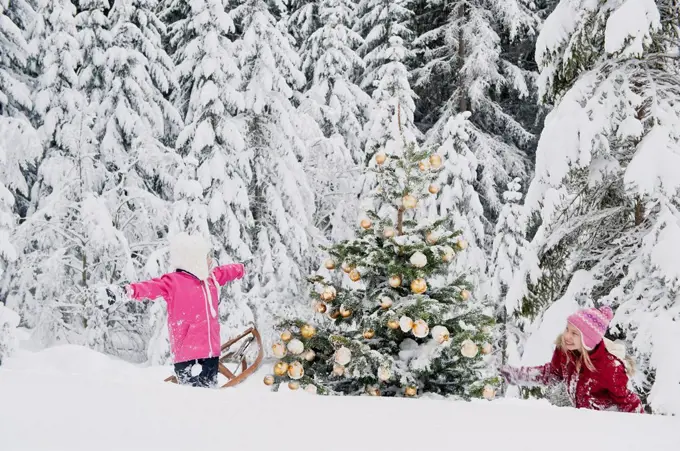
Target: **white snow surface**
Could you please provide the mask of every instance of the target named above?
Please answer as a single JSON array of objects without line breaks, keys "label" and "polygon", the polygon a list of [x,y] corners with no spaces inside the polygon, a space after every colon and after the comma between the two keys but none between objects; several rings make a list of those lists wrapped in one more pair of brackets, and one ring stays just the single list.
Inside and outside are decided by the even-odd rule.
[{"label": "white snow surface", "polygon": [[[472,448],[477,451],[518,450],[574,450],[574,441],[561,439],[567,430],[578,430],[578,442],[587,444],[586,448],[601,451],[649,450],[660,451],[680,449],[679,418],[672,417],[601,412],[552,407],[545,402],[504,399],[494,401],[456,402],[433,398],[407,399],[360,397],[323,397],[302,391],[292,392],[285,387],[273,394],[261,381],[272,365],[266,364],[253,376],[236,388],[213,390],[177,386],[162,381],[170,372],[170,367],[144,367],[127,363],[79,346],[67,345],[35,351],[24,346],[0,368],[0,442],[3,451],[36,450],[164,450],[209,449],[222,444],[233,450],[296,449],[314,444],[325,450],[375,450],[395,448],[403,433],[421,438],[424,448]],[[332,429],[334,425],[347,428],[345,433]]]}]

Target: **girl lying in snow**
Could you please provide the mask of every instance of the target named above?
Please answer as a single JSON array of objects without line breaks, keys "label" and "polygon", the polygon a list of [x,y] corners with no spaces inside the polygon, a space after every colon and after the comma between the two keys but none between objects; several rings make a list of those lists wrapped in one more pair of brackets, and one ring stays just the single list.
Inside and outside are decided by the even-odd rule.
[{"label": "girl lying in snow", "polygon": [[600,309],[587,309],[581,310],[568,317],[566,329],[557,339],[556,346],[551,362],[539,367],[531,367],[517,368],[505,367],[500,370],[507,383],[527,386],[539,384],[543,385],[564,382],[569,396],[575,407],[597,410],[615,410],[626,412],[645,413],[638,396],[628,389],[628,373],[633,373],[633,363],[625,358],[625,348],[604,338],[604,335],[613,316],[612,310],[607,306]]},{"label": "girl lying in snow", "polygon": [[[209,256],[210,245],[200,237],[181,233],[172,238],[170,245],[170,261],[176,271],[148,281],[130,284],[126,288],[128,297],[137,300],[164,298],[167,304],[169,337],[175,364],[175,372],[179,383],[204,387],[210,387],[216,385],[221,344],[219,319],[217,313],[219,296],[218,287],[244,276],[244,264],[228,264],[211,269],[212,262]],[[196,364],[200,365],[200,373],[191,370]]]}]

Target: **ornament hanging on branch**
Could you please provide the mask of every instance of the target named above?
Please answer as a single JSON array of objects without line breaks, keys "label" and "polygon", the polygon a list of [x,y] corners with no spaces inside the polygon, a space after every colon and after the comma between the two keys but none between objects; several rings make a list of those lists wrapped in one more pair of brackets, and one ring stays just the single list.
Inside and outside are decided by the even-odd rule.
[{"label": "ornament hanging on branch", "polygon": [[294,380],[288,383],[288,388],[293,391],[295,391],[299,389],[300,387],[300,383]]},{"label": "ornament hanging on branch", "polygon": [[443,161],[441,156],[436,154],[434,154],[430,156],[429,160],[430,166],[432,170],[438,170],[442,167]]},{"label": "ornament hanging on branch", "polygon": [[340,309],[340,313],[343,318],[349,318],[352,314],[353,313],[352,309],[348,308],[344,306],[341,306]]},{"label": "ornament hanging on branch", "polygon": [[315,308],[318,313],[322,313],[322,314],[326,312],[327,308],[325,304],[321,302],[317,303]]},{"label": "ornament hanging on branch", "polygon": [[334,359],[336,363],[340,365],[345,366],[351,361],[351,357],[352,355],[350,349],[344,346],[343,346],[336,350]]},{"label": "ornament hanging on branch", "polygon": [[399,325],[402,331],[402,332],[406,333],[410,331],[413,327],[414,323],[412,319],[407,316],[402,316],[399,321]]},{"label": "ornament hanging on branch", "polygon": [[440,187],[436,184],[430,184],[428,188],[428,192],[431,194],[436,195],[440,191]]},{"label": "ornament hanging on branch", "polygon": [[414,209],[417,205],[417,198],[409,194],[406,194],[402,199],[402,206],[406,209]]},{"label": "ornament hanging on branch", "polygon": [[280,361],[275,364],[274,368],[274,372],[276,376],[282,376],[286,375],[288,369],[288,365],[286,362]]},{"label": "ornament hanging on branch", "polygon": [[312,325],[306,324],[301,327],[300,332],[303,338],[308,339],[312,338],[316,333],[316,329]]},{"label": "ornament hanging on branch", "polygon": [[397,275],[393,275],[395,276],[391,276],[389,280],[389,285],[393,288],[397,288],[401,286],[402,282],[401,276]]},{"label": "ornament hanging on branch", "polygon": [[347,262],[343,262],[341,266],[342,271],[348,274],[352,271],[353,267],[348,263]]},{"label": "ornament hanging on branch", "polygon": [[305,351],[304,357],[306,361],[310,362],[314,361],[316,356],[315,351],[314,351],[311,349],[309,349],[306,353]]},{"label": "ornament hanging on branch", "polygon": [[363,333],[363,338],[366,339],[372,339],[375,335],[375,331],[372,329],[366,329]]},{"label": "ornament hanging on branch", "polygon": [[352,269],[349,274],[349,278],[354,282],[356,282],[360,280],[361,276],[358,270],[354,269]]},{"label": "ornament hanging on branch", "polygon": [[292,379],[297,380],[301,379],[304,375],[304,369],[301,362],[296,361],[289,365],[287,372],[288,376]]},{"label": "ornament hanging on branch", "polygon": [[443,254],[442,259],[444,262],[448,262],[452,261],[455,256],[455,253],[453,249],[449,246],[445,246],[443,249],[444,253]]},{"label": "ornament hanging on branch", "polygon": [[462,238],[458,238],[457,242],[457,246],[458,246],[460,250],[465,250],[468,246],[468,242]]},{"label": "ornament hanging on branch", "polygon": [[494,399],[496,395],[496,391],[492,386],[486,385],[483,390],[483,397],[489,401]]},{"label": "ornament hanging on branch", "polygon": [[272,375],[266,375],[263,380],[264,384],[268,386],[270,386],[274,384],[275,380],[274,376]]},{"label": "ornament hanging on branch", "polygon": [[336,266],[336,264],[334,260],[329,258],[329,259],[326,260],[324,264],[325,268],[329,270],[334,270]]},{"label": "ornament hanging on branch", "polygon": [[471,339],[467,339],[462,342],[461,348],[461,353],[464,357],[469,358],[473,358],[477,356],[478,352],[478,347]]},{"label": "ornament hanging on branch", "polygon": [[335,363],[333,367],[333,371],[332,371],[335,376],[343,376],[345,373],[345,368],[344,366],[337,363]]},{"label": "ornament hanging on branch", "polygon": [[471,294],[470,293],[468,290],[462,290],[460,293],[461,298],[463,301],[467,301],[470,297]]},{"label": "ornament hanging on branch", "polygon": [[417,394],[417,388],[412,386],[409,386],[405,388],[405,395],[408,397],[415,397]]},{"label": "ornament hanging on branch", "polygon": [[292,339],[292,340],[288,342],[287,348],[290,353],[294,355],[298,355],[302,353],[304,350],[304,346],[302,342],[300,340],[296,339]]},{"label": "ornament hanging on branch", "polygon": [[410,263],[414,266],[418,268],[422,268],[427,265],[428,261],[427,262],[427,258],[423,253],[419,252],[415,252],[411,257],[410,259]]},{"label": "ornament hanging on branch", "polygon": [[482,347],[482,354],[487,355],[491,354],[492,350],[492,345],[489,343],[485,343]]},{"label": "ornament hanging on branch", "polygon": [[432,338],[440,344],[442,344],[449,341],[450,335],[448,329],[443,326],[439,325],[432,328]]},{"label": "ornament hanging on branch", "polygon": [[282,332],[280,338],[281,336],[282,341],[287,342],[292,339],[292,335],[290,331],[287,330]]},{"label": "ornament hanging on branch", "polygon": [[425,160],[426,161],[422,161],[418,164],[420,172],[425,172],[429,171],[430,167],[430,165],[429,161]]},{"label": "ornament hanging on branch", "polygon": [[330,302],[332,301],[336,298],[337,294],[335,287],[331,286],[325,286],[320,296],[323,301]]},{"label": "ornament hanging on branch", "polygon": [[414,294],[422,294],[426,292],[427,290],[427,284],[424,279],[420,278],[419,278],[412,281],[410,286],[411,290]]},{"label": "ornament hanging on branch", "polygon": [[280,359],[281,358],[285,357],[287,353],[286,347],[284,344],[280,343],[274,343],[272,346],[272,352],[274,356],[275,357]]},{"label": "ornament hanging on branch", "polygon": [[382,309],[386,310],[390,308],[393,304],[393,303],[392,299],[386,296],[383,296],[380,301],[380,305]]},{"label": "ornament hanging on branch", "polygon": [[383,382],[385,382],[391,379],[392,375],[391,369],[390,368],[385,366],[381,366],[378,370],[377,375],[379,380]]},{"label": "ornament hanging on branch", "polygon": [[383,230],[383,236],[388,239],[394,237],[395,233],[394,229],[390,227],[388,227]]},{"label": "ornament hanging on branch", "polygon": [[317,394],[318,389],[317,388],[316,386],[312,384],[308,384],[305,388],[305,392],[312,394]]},{"label": "ornament hanging on branch", "polygon": [[387,157],[386,153],[381,151],[382,152],[377,153],[375,157],[376,162],[379,166],[380,165],[384,164],[387,158]]},{"label": "ornament hanging on branch", "polygon": [[399,328],[400,326],[400,324],[398,320],[396,319],[390,319],[387,324],[388,328],[395,330]]},{"label": "ornament hanging on branch", "polygon": [[372,222],[368,219],[363,219],[360,224],[363,229],[370,229],[372,226]]},{"label": "ornament hanging on branch", "polygon": [[413,323],[412,332],[414,336],[418,338],[422,338],[426,337],[429,333],[429,327],[425,321],[421,319],[418,319]]}]

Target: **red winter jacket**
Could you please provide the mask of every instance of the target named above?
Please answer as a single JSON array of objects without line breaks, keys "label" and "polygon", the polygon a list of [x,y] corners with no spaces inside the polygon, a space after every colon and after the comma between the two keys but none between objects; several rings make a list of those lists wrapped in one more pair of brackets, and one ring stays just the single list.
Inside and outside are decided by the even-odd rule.
[{"label": "red winter jacket", "polygon": [[597,410],[616,410],[624,412],[644,413],[641,402],[637,395],[627,388],[628,378],[623,362],[607,351],[602,341],[589,355],[595,370],[594,372],[584,366],[577,373],[575,357],[570,358],[559,348],[555,350],[551,362],[542,366],[513,369],[507,371],[511,383],[522,385],[538,384],[547,385],[564,382],[569,396],[575,407]]}]

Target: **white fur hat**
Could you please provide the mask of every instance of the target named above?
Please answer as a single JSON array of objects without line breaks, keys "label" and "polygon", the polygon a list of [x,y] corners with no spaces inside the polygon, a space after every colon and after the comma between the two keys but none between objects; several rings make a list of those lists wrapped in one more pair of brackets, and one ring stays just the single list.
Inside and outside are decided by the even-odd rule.
[{"label": "white fur hat", "polygon": [[210,271],[207,261],[207,256],[211,249],[209,242],[199,235],[192,235],[182,232],[172,237],[170,241],[170,263],[173,269],[181,269],[194,275],[201,280],[205,280],[209,277]]}]

